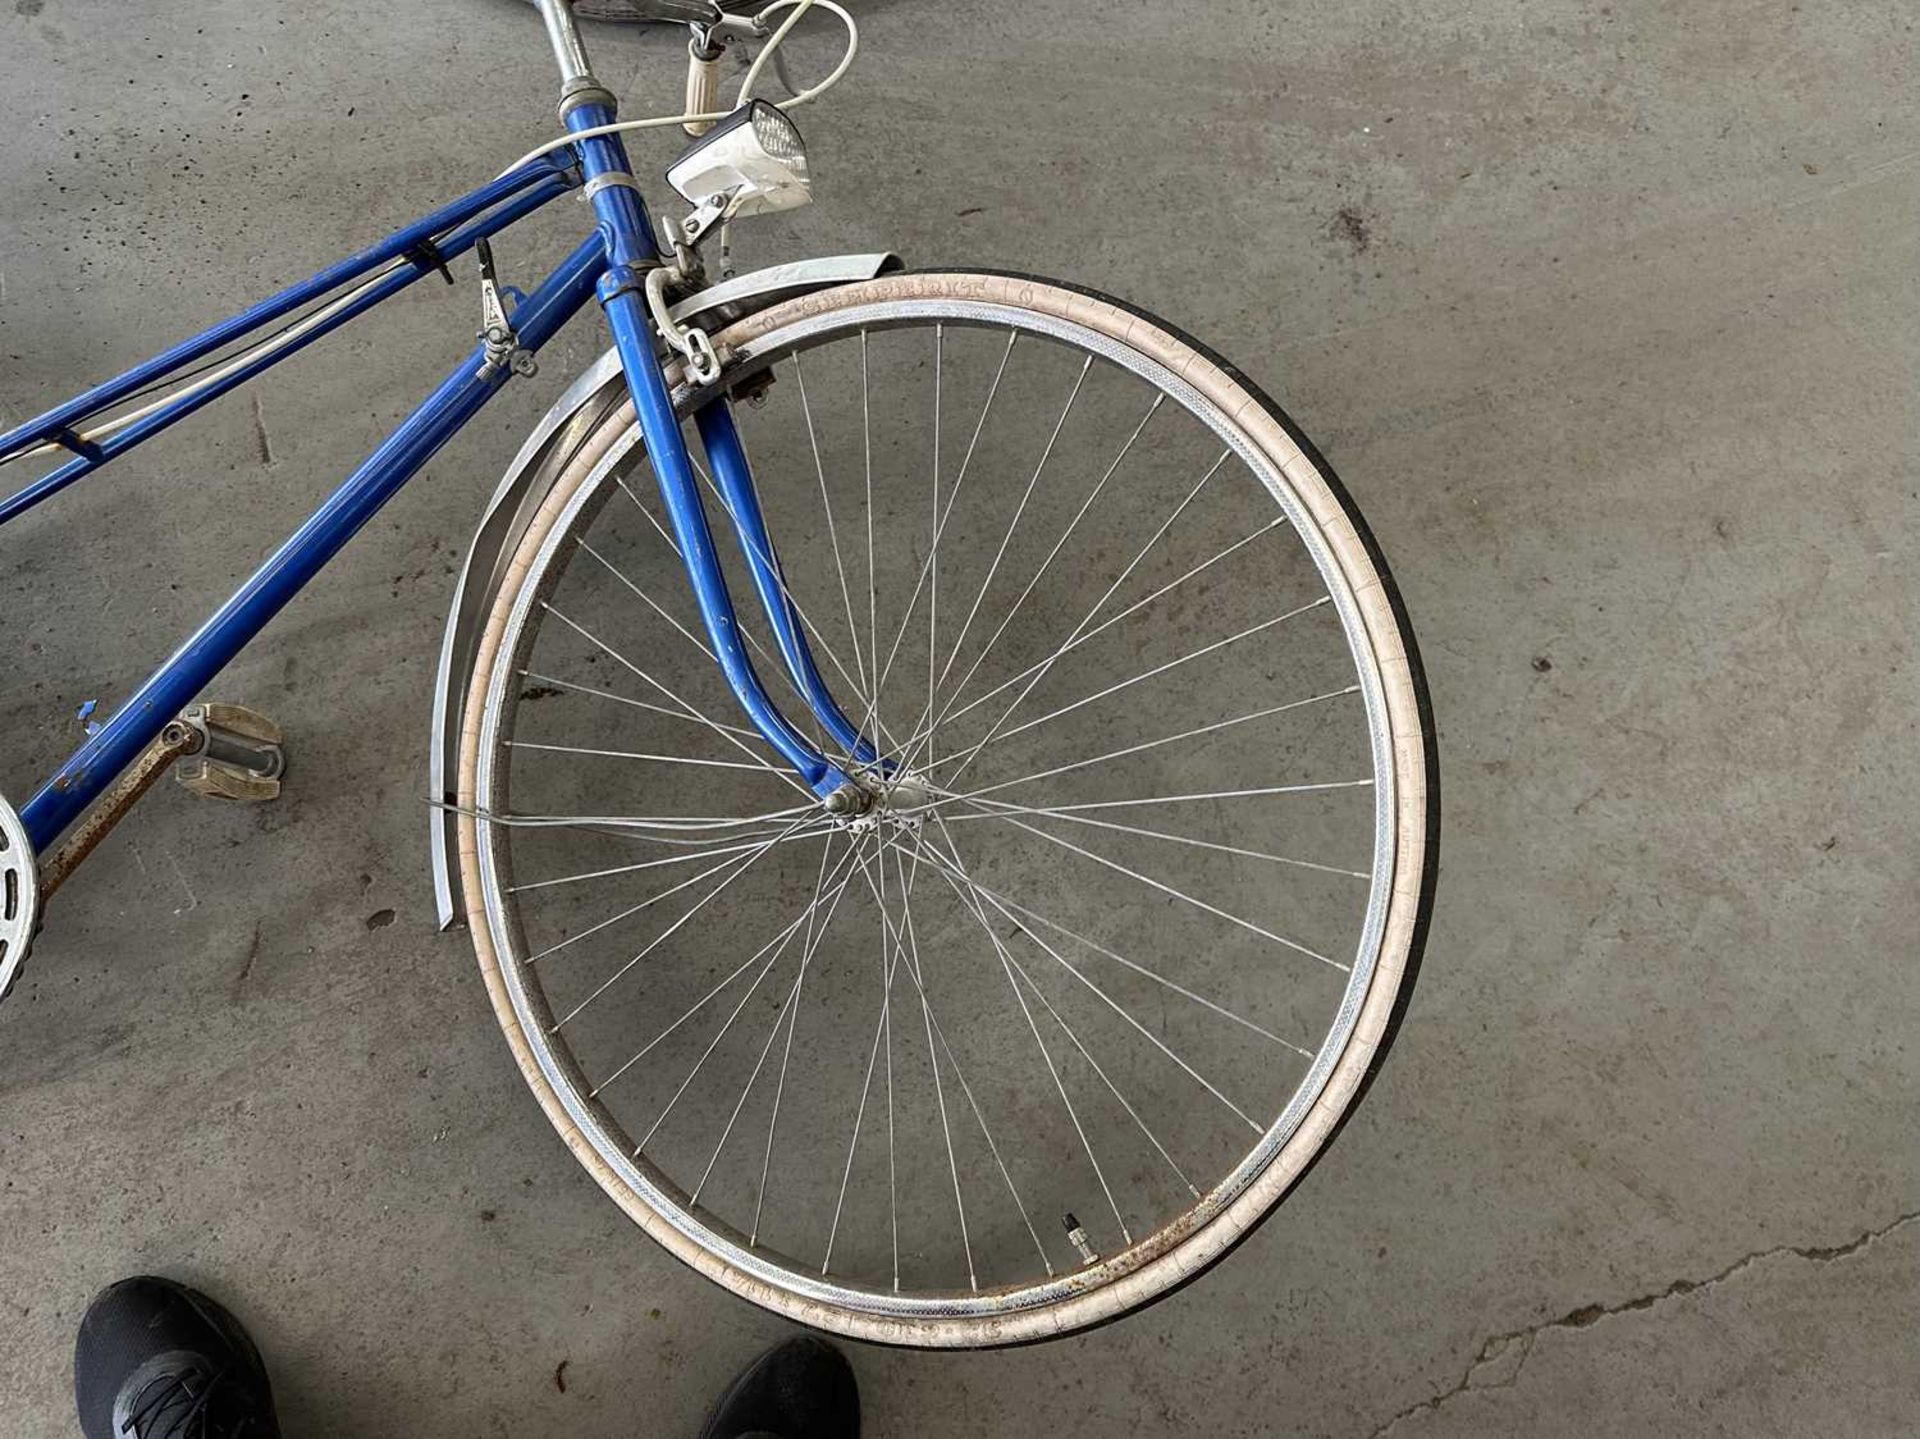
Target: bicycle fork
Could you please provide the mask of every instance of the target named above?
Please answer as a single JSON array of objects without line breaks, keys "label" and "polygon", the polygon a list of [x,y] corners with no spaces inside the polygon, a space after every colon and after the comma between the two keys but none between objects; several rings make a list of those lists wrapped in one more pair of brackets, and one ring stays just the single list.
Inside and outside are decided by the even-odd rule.
[{"label": "bicycle fork", "polygon": [[[651,317],[645,294],[646,275],[663,263],[651,223],[617,134],[577,141],[587,195],[595,209],[608,263],[597,292],[619,353],[653,469],[709,641],[729,685],[755,727],[834,813],[853,813],[867,808],[869,793],[790,721],[769,696],[748,655],[697,485],[692,461],[655,351]],[[694,416],[718,495],[727,512],[788,676],[820,726],[845,751],[847,763],[860,768],[880,763],[875,749],[848,718],[819,673],[774,551],[728,399],[721,393]],[[614,100],[582,70],[567,77],[565,125],[575,133],[613,122]]]}]

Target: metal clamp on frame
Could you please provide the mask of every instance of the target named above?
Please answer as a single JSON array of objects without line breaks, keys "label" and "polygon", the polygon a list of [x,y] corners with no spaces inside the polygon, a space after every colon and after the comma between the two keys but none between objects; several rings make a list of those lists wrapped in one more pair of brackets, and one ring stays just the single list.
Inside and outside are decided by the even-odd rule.
[{"label": "metal clamp on frame", "polygon": [[628,188],[638,194],[642,193],[636,179],[629,173],[618,171],[608,171],[596,176],[585,184],[582,190],[582,199],[590,202],[594,196],[606,189],[618,187]]},{"label": "metal clamp on frame", "polygon": [[104,452],[98,443],[87,439],[68,426],[61,426],[47,434],[49,440],[74,455],[96,463],[104,462]]},{"label": "metal clamp on frame", "polygon": [[431,272],[438,272],[449,287],[455,284],[447,258],[431,237],[421,239],[407,251],[405,256],[423,276]]},{"label": "metal clamp on frame", "polygon": [[630,293],[645,295],[648,274],[661,267],[661,262],[654,260],[644,262],[609,265],[598,285],[598,298],[603,310],[620,296]]}]

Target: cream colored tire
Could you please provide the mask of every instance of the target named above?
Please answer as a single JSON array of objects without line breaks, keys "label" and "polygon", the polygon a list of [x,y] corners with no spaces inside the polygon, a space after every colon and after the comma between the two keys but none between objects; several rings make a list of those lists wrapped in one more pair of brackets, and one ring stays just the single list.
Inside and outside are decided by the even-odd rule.
[{"label": "cream colored tire", "polygon": [[1358,1101],[1383,1058],[1411,989],[1431,903],[1438,818],[1437,771],[1425,686],[1401,603],[1376,546],[1336,479],[1270,400],[1189,338],[1112,300],[1038,279],[982,273],[903,273],[801,297],[739,322],[715,339],[744,366],[822,335],[947,316],[957,323],[1005,318],[1071,344],[1094,346],[1204,414],[1293,514],[1331,587],[1363,680],[1381,803],[1366,931],[1339,1015],[1301,1085],[1241,1171],[1212,1186],[1191,1214],[1070,1275],[942,1304],[937,1298],[805,1283],[723,1235],[708,1235],[601,1126],[587,1086],[545,1040],[537,1003],[514,975],[517,918],[502,902],[502,828],[474,817],[488,811],[500,742],[510,732],[527,625],[569,525],[588,511],[610,468],[639,460],[630,404],[610,416],[568,465],[520,542],[487,617],[465,703],[459,755],[459,860],[469,926],[492,1005],[528,1086],[577,1159],[631,1218],[678,1258],[742,1297],[803,1324],[875,1342],[930,1347],[974,1347],[1033,1341],[1099,1324],[1163,1296],[1219,1259],[1271,1212],[1320,1154]]}]

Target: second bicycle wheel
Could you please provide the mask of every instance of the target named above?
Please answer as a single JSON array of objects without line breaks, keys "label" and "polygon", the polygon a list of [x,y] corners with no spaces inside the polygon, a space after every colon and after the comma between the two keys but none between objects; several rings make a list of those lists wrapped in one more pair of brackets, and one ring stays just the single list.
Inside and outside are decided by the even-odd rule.
[{"label": "second bicycle wheel", "polygon": [[[581,445],[515,553],[486,625],[465,714],[460,764],[462,870],[474,940],[496,1011],[534,1093],[581,1162],[652,1236],[719,1283],[804,1323],[882,1342],[951,1347],[1019,1342],[1083,1327],[1152,1301],[1226,1252],[1286,1194],[1352,1107],[1383,1053],[1411,981],[1430,900],[1437,815],[1432,733],[1412,639],[1384,566],[1342,491],[1270,402],[1182,335],[1101,297],[1023,278],[947,272],[891,276],[781,304],[718,337],[740,359],[729,380],[783,572],[824,676],[888,761],[890,799],[854,823],[828,814],[754,734],[711,661],[628,405],[612,409]],[[761,676],[791,718],[814,733],[761,624],[725,513],[709,486],[708,508]]]}]

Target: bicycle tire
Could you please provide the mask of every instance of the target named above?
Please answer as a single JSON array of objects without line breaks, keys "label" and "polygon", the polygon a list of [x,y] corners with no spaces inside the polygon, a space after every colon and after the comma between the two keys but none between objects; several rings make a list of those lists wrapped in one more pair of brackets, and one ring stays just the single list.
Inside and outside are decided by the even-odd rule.
[{"label": "bicycle tire", "polygon": [[555,531],[595,471],[633,425],[630,407],[611,417],[583,447],[520,544],[491,607],[467,700],[460,747],[461,863],[475,945],[497,1015],[536,1098],[579,1159],[631,1216],[679,1257],[741,1295],[805,1323],[881,1342],[936,1346],[973,1346],[1025,1342],[1102,1322],[1169,1294],[1230,1251],[1276,1207],[1322,1153],[1376,1074],[1406,1007],[1428,923],[1437,859],[1438,787],[1431,709],[1406,613],[1377,545],[1330,469],[1270,398],[1180,331],[1095,292],[1005,273],[942,271],[899,275],[794,300],[741,322],[717,338],[729,348],[747,348],[802,326],[888,305],[1009,306],[1079,327],[1177,374],[1246,431],[1300,491],[1355,585],[1392,722],[1395,863],[1379,954],[1350,1030],[1307,1109],[1258,1173],[1202,1225],[1116,1277],[1055,1301],[1002,1313],[950,1316],[835,1307],[717,1259],[645,1200],[566,1098],[566,1082],[532,1037],[524,995],[516,994],[501,963],[504,917],[486,898],[496,892],[486,862],[498,830],[472,813],[484,802],[485,748],[511,722],[513,625],[524,625],[528,596],[548,582]]}]

